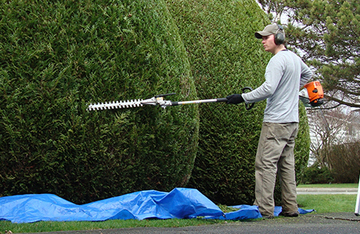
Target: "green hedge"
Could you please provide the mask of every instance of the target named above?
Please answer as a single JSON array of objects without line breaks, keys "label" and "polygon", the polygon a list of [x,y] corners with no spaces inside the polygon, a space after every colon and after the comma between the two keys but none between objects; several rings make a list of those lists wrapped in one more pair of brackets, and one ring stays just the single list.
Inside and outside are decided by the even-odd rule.
[{"label": "green hedge", "polygon": [[[254,160],[264,110],[265,102],[256,103],[254,110],[246,111],[243,105],[236,106],[218,103],[169,107],[165,110],[151,106],[139,108],[93,112],[86,112],[87,103],[152,97],[157,94],[175,92],[176,96],[168,97],[174,101],[222,97],[239,92],[243,86],[258,87],[264,80],[264,71],[271,54],[265,52],[259,41],[254,38],[254,32],[270,22],[254,0],[176,0],[148,0],[40,1],[2,1],[0,8],[0,116],[0,196],[24,193],[53,193],[77,203],[87,202],[144,189],[169,190],[181,186],[195,187],[217,203],[229,204],[251,203],[253,199],[254,181]],[[306,147],[308,136],[305,129],[300,131],[297,149],[297,171],[299,175],[307,159]]]},{"label": "green hedge", "polygon": [[[256,88],[263,82],[266,65],[272,55],[264,51],[261,42],[255,38],[254,33],[270,23],[264,13],[254,0],[203,0],[197,1],[187,0],[167,1],[168,5],[176,21],[189,56],[192,71],[200,98],[206,98],[225,97],[230,94],[241,92],[242,87],[249,86]],[[199,152],[196,159],[194,169],[188,186],[197,188],[215,202],[225,204],[251,204],[254,200],[254,167],[255,157],[266,101],[255,103],[255,108],[247,112],[242,104],[238,106],[222,104],[204,104],[200,106],[200,127]],[[298,177],[300,177],[302,169],[307,163],[309,148],[302,148],[303,143],[300,143],[296,151]],[[308,141],[309,137],[308,130],[301,128],[297,142]],[[301,126],[305,126],[306,117],[301,119]]]},{"label": "green hedge", "polygon": [[134,109],[87,112],[86,107],[91,102],[98,102],[144,98],[167,92],[176,92],[179,99],[197,98],[188,58],[177,28],[164,2],[160,0],[144,1],[123,0],[119,1],[105,0],[87,1],[55,1],[39,0],[29,1],[2,1],[0,8],[0,152],[0,196],[27,193],[53,193],[77,203],[88,202],[125,193],[147,189],[170,190],[178,186],[185,186],[190,176],[197,150],[199,121],[197,105],[164,109],[150,106]]},{"label": "green hedge", "polygon": [[325,167],[320,168],[317,164],[315,164],[309,167],[304,170],[304,175],[301,181],[302,184],[331,184],[333,181],[334,183],[334,176],[330,170],[329,168]]}]

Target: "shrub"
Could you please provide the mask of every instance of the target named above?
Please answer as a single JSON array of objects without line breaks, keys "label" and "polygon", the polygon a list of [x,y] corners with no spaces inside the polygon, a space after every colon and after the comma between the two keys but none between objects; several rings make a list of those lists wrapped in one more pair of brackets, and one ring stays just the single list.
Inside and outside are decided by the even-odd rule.
[{"label": "shrub", "polygon": [[356,142],[346,143],[340,145],[336,145],[332,147],[329,153],[329,165],[332,174],[334,178],[334,183],[358,183],[359,179],[360,167],[360,156],[359,141]]},{"label": "shrub", "polygon": [[303,177],[308,164],[310,148],[310,131],[308,122],[307,115],[304,105],[300,101],[299,104],[299,129],[297,137],[295,141],[295,147],[294,151],[295,157],[296,171],[297,181],[298,185]]},{"label": "shrub", "polygon": [[[241,92],[241,88],[246,86],[257,87],[264,81],[265,66],[272,55],[264,51],[260,41],[255,38],[254,33],[269,23],[266,16],[254,0],[231,1],[225,0],[202,0],[198,1],[184,0],[173,1],[167,0],[168,6],[178,25],[180,34],[187,50],[199,98],[203,99],[208,98],[225,97],[231,94]],[[260,134],[265,101],[254,104],[255,108],[247,112],[243,105],[209,104],[201,104],[200,109],[200,120],[199,151],[195,162],[195,166],[188,186],[197,188],[215,202],[225,204],[235,204],[252,203],[254,199],[254,164],[258,140]],[[302,168],[307,165],[308,153],[308,148],[296,148],[298,178],[300,178]],[[306,123],[306,115],[301,120],[299,137],[296,141],[300,146],[308,144],[309,137],[307,127],[303,127]],[[304,140],[308,142],[299,144]]]},{"label": "shrub", "polygon": [[334,178],[330,170],[326,167],[319,167],[319,166],[315,164],[307,168],[305,168],[303,177],[301,183],[306,184],[323,184],[332,183],[334,180]]},{"label": "shrub", "polygon": [[179,99],[196,98],[196,93],[187,55],[176,26],[163,1],[159,0],[145,1],[113,0],[57,1],[36,0],[28,1],[2,1],[0,24],[0,116],[0,196],[24,193],[53,193],[77,203],[87,202],[135,191],[147,189],[169,190],[186,184],[190,176],[197,149],[199,118],[197,105],[164,109],[150,106],[136,109],[87,112],[86,108],[89,102],[99,102],[150,97],[161,93],[176,92]]}]

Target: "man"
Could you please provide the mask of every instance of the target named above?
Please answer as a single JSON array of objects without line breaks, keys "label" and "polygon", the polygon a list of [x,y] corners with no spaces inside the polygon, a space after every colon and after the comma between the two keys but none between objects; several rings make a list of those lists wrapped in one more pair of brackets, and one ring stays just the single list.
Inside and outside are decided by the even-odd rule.
[{"label": "man", "polygon": [[252,103],[267,99],[267,105],[265,110],[261,133],[258,145],[255,163],[255,200],[254,204],[258,206],[260,212],[264,218],[274,218],[274,190],[276,179],[276,174],[279,173],[281,187],[282,211],[283,216],[298,217],[298,208],[296,200],[296,182],[295,178],[294,141],[297,135],[299,118],[298,115],[298,98],[299,89],[311,78],[312,73],[308,66],[294,53],[286,49],[285,44],[285,33],[283,27],[274,23],[265,27],[263,31],[259,31],[255,33],[255,37],[262,40],[265,51],[272,53],[274,55],[269,62],[266,68],[265,77],[265,82],[256,89],[250,92],[241,94],[234,94],[227,97],[227,104],[236,104],[244,102],[248,103]]}]

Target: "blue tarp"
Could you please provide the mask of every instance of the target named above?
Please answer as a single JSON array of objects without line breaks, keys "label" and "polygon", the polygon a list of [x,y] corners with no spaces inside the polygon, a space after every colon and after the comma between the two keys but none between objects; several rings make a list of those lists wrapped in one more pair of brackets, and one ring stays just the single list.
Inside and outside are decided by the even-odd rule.
[{"label": "blue tarp", "polygon": [[[41,221],[102,221],[116,219],[126,220],[129,219],[136,219],[140,220],[152,218],[163,219],[180,218],[178,219],[202,217],[213,219],[221,219],[236,220],[260,218],[261,215],[256,206],[243,205],[235,207],[240,210],[224,214],[220,208],[196,189],[182,188],[176,188],[169,192],[161,192],[153,190],[149,190],[137,192],[102,200],[82,205],[78,205],[52,194],[31,194],[0,197],[0,220],[6,220],[15,223],[27,223]],[[276,217],[281,211],[281,207],[275,210]],[[305,211],[300,209],[300,213],[307,213],[314,210]]]}]

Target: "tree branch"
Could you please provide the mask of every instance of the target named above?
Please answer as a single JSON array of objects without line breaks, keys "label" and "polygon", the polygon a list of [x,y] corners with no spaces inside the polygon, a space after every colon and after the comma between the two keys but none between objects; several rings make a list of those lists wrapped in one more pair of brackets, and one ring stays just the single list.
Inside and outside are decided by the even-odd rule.
[{"label": "tree branch", "polygon": [[351,107],[360,108],[360,103],[355,103],[349,102],[336,98],[335,97],[324,94],[324,96],[326,99],[334,101],[342,105],[345,105]]}]

